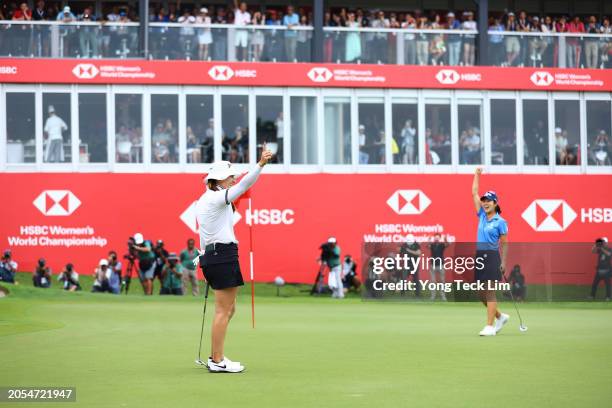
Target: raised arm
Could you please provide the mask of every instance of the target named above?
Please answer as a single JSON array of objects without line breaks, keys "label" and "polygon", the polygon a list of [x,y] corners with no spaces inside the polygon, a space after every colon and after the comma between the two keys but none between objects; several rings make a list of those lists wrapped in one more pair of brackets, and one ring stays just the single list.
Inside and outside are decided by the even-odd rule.
[{"label": "raised arm", "polygon": [[256,167],[247,173],[236,185],[229,188],[227,194],[227,201],[232,202],[234,201],[243,194],[255,183],[259,176],[264,166],[270,161],[272,157],[272,153],[268,150],[264,144],[262,155]]},{"label": "raised arm", "polygon": [[479,192],[479,184],[480,176],[482,173],[482,169],[480,168],[476,168],[473,180],[472,187],[472,196],[476,212],[478,212],[481,208]]}]

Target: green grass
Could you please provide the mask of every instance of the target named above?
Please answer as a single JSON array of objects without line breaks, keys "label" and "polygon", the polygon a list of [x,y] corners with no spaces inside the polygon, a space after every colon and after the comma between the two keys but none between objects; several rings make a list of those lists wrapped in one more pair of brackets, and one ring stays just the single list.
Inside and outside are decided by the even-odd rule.
[{"label": "green grass", "polygon": [[[247,285],[240,293],[237,315],[232,322],[226,346],[228,357],[245,362],[248,371],[237,375],[213,375],[194,365],[201,320],[201,297],[143,297],[137,282],[130,296],[63,292],[56,286],[47,290],[32,288],[26,275],[20,275],[21,285],[9,286],[10,296],[0,299],[0,386],[76,386],[78,403],[56,404],[52,407],[377,407],[602,407],[610,405],[612,309],[608,303],[528,303],[520,305],[530,331],[520,334],[517,319],[510,302],[502,305],[512,315],[509,325],[496,338],[479,338],[476,334],[483,324],[484,309],[475,303],[365,302],[354,296],[341,301],[308,297],[299,286],[284,287],[282,293],[289,297],[275,297],[276,289],[270,285],[257,285],[257,329],[250,327],[250,292]],[[204,353],[207,356],[209,334],[207,324]],[[22,403],[20,407],[41,405]],[[210,306],[207,323],[213,314]]]}]

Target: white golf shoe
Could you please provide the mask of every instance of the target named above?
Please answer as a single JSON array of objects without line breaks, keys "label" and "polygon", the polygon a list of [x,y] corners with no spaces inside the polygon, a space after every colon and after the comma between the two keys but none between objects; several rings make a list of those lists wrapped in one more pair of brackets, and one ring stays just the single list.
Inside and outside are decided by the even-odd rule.
[{"label": "white golf shoe", "polygon": [[495,329],[496,333],[500,332],[504,325],[508,322],[509,318],[509,315],[507,314],[501,313],[499,318],[495,320]]},{"label": "white golf shoe", "polygon": [[495,326],[491,325],[486,325],[479,333],[480,336],[494,336],[496,335]]},{"label": "white golf shoe", "polygon": [[234,362],[225,357],[223,360],[217,363],[215,362],[209,356],[207,363],[207,365],[209,372],[218,373],[239,373],[244,371],[245,367],[238,362]]}]

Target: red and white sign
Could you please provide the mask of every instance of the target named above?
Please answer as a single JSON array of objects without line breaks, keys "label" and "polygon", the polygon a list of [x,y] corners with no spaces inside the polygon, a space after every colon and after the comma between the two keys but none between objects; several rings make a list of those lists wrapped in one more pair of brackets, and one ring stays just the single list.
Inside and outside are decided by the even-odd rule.
[{"label": "red and white sign", "polygon": [[[252,213],[245,199],[239,202],[234,222],[244,270],[248,270],[248,223],[252,223],[256,280],[271,281],[279,275],[289,282],[312,282],[317,270],[318,247],[330,236],[336,236],[343,255],[350,254],[359,260],[363,243],[403,243],[409,235],[422,242],[439,233],[449,241],[472,242],[476,239],[477,220],[470,195],[472,178],[468,175],[416,174],[297,174],[285,175],[263,174],[252,190]],[[139,231],[150,240],[163,239],[170,251],[182,251],[188,238],[197,238],[197,226],[193,204],[202,194],[201,174],[101,174],[1,173],[0,184],[11,187],[11,199],[4,202],[0,214],[0,249],[11,248],[17,261],[27,270],[32,270],[38,258],[45,257],[55,272],[71,261],[79,273],[91,273],[98,260],[113,249],[124,255],[128,237]],[[486,175],[481,181],[481,191],[496,190],[504,216],[509,225],[510,243],[592,243],[597,237],[612,237],[612,200],[612,175]],[[588,278],[569,274],[568,282],[589,283],[593,270],[589,264],[578,268],[588,267]],[[157,193],[160,185],[171,186],[172,194]],[[538,260],[537,249],[527,254]],[[107,191],[112,191],[113,200],[108,199]],[[586,257],[591,260],[590,245]]]},{"label": "red and white sign", "polygon": [[271,63],[180,61],[120,60],[93,60],[0,58],[0,82],[15,83],[155,84],[190,85],[264,86],[269,87],[321,87],[463,89],[519,90],[584,91],[612,91],[612,69],[574,69],[495,67],[451,67],[351,64]]}]

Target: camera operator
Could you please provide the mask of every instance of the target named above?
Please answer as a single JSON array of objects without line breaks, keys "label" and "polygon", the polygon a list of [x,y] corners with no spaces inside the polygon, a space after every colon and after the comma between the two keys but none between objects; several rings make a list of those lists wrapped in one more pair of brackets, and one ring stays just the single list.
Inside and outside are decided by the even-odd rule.
[{"label": "camera operator", "polygon": [[102,293],[105,292],[112,293],[110,285],[111,272],[108,261],[105,257],[99,261],[99,267],[95,269],[94,274],[94,283],[92,287],[92,292]]},{"label": "camera operator", "polygon": [[603,280],[606,288],[606,295],[605,300],[610,302],[611,294],[611,280],[612,268],[611,264],[612,254],[612,249],[607,244],[607,238],[600,238],[595,241],[595,244],[592,248],[592,253],[597,254],[597,265],[590,296],[590,299],[595,299],[598,285],[601,280]]},{"label": "camera operator", "polygon": [[192,261],[199,255],[195,248],[195,243],[194,239],[190,238],[187,242],[187,248],[183,250],[180,254],[180,260],[183,270],[183,290],[186,291],[188,282],[191,284],[191,291],[193,296],[198,296],[199,290],[195,266]]},{"label": "camera operator", "polygon": [[153,280],[154,281],[156,277],[160,283],[160,288],[163,284],[162,271],[169,255],[169,252],[165,249],[163,240],[158,240],[154,249],[155,259],[155,268]]},{"label": "camera operator", "polygon": [[51,269],[46,265],[46,261],[44,258],[40,258],[37,265],[33,275],[33,284],[35,287],[48,288],[51,286]]},{"label": "camera operator", "polygon": [[[437,282],[444,284],[445,282],[445,271],[443,266],[444,260],[444,251],[450,245],[443,240],[440,233],[436,233],[434,236],[433,241],[428,245],[431,253],[430,274],[431,282],[435,284]],[[442,301],[447,301],[446,296],[444,291],[440,289],[440,297]],[[431,301],[435,300],[436,295],[436,291],[432,289],[431,296]]]},{"label": "camera operator", "polygon": [[112,293],[116,294],[120,293],[122,278],[122,263],[118,259],[117,253],[112,249],[108,254],[108,258],[109,268],[111,272],[110,285]]},{"label": "camera operator", "polygon": [[182,282],[182,266],[179,262],[178,256],[174,253],[170,253],[167,257],[167,262],[163,267],[161,272],[162,286],[160,291],[160,295],[183,295]]},{"label": "camera operator", "polygon": [[18,264],[12,258],[11,250],[8,249],[4,251],[2,259],[0,261],[0,281],[11,283],[15,283],[15,275],[17,270]]},{"label": "camera operator", "polygon": [[[416,242],[413,236],[409,235],[406,241],[400,248],[400,256],[407,255],[408,258],[414,259],[420,257],[421,251],[420,244]],[[420,297],[421,286],[419,280],[419,269],[418,265],[413,269],[412,260],[409,264],[407,269],[401,271],[403,280],[407,281],[411,279],[415,284],[415,294],[417,298]],[[404,291],[402,291],[402,295],[404,295]]]},{"label": "camera operator", "polygon": [[75,291],[79,291],[82,289],[79,281],[79,277],[78,272],[74,271],[74,267],[72,263],[68,263],[65,267],[63,271],[58,275],[58,281],[62,282],[64,290],[73,292]]},{"label": "camera operator", "polygon": [[353,288],[356,293],[360,288],[361,282],[357,276],[356,270],[357,266],[353,259],[352,259],[351,255],[346,255],[343,262],[342,267],[342,273],[343,277],[342,280],[345,294],[346,293]]},{"label": "camera operator", "polygon": [[136,252],[139,262],[139,275],[145,295],[152,295],[154,274],[156,265],[155,256],[156,256],[151,243],[149,240],[144,240],[142,233],[136,233],[134,236],[134,243],[133,248]]},{"label": "camera operator", "polygon": [[525,300],[526,295],[526,291],[525,276],[521,272],[520,265],[515,264],[506,281],[511,284],[511,291],[512,295],[516,301],[521,301]]},{"label": "camera operator", "polygon": [[337,244],[336,237],[330,237],[327,242],[320,246],[321,251],[321,260],[329,269],[328,285],[332,291],[332,298],[344,298],[344,290],[342,280],[342,270],[340,264],[340,248]]}]

